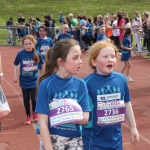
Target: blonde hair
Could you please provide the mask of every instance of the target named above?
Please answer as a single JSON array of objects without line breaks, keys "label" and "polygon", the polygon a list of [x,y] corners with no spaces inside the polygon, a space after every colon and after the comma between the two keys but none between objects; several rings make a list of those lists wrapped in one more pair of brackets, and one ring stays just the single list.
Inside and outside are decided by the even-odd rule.
[{"label": "blonde hair", "polygon": [[118,53],[118,49],[108,40],[104,41],[101,41],[97,42],[90,48],[89,57],[89,66],[96,71],[96,67],[92,65],[92,62],[91,62],[93,58],[94,60],[98,57],[100,50],[101,52],[101,48],[102,49],[109,46],[110,47],[111,47],[115,50],[115,54],[116,58],[119,58]]},{"label": "blonde hair", "polygon": [[104,19],[110,20],[110,18],[107,14],[106,16],[105,14]]},{"label": "blonde hair", "polygon": [[137,11],[135,11],[134,13],[139,19],[141,17],[139,12]]},{"label": "blonde hair", "polygon": [[62,29],[65,27],[69,28],[68,24],[63,24],[62,27]]},{"label": "blonde hair", "polygon": [[22,43],[24,46],[24,41],[28,39],[32,41],[31,42],[35,45],[34,46],[32,50],[34,52],[33,59],[35,62],[39,62],[39,57],[37,53],[36,54],[35,46],[37,42],[36,41],[33,35],[27,35],[22,38]]},{"label": "blonde hair", "polygon": [[116,20],[117,20],[117,15],[113,15],[113,19]]}]

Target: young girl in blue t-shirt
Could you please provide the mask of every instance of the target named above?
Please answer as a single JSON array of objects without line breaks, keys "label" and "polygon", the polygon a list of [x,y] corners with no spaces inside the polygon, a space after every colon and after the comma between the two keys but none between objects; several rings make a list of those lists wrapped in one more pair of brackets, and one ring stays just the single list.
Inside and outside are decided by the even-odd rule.
[{"label": "young girl in blue t-shirt", "polygon": [[[36,49],[41,55],[43,59],[44,61],[45,59],[45,57],[46,53],[50,47],[53,47],[53,43],[51,38],[49,37],[47,37],[47,28],[44,26],[40,26],[38,30],[39,32],[39,38],[36,39],[37,43],[36,45]],[[41,73],[42,68],[40,64],[38,66],[39,72],[41,75],[42,71]]]},{"label": "young girl in blue t-shirt", "polygon": [[127,83],[125,78],[122,74],[113,71],[116,64],[116,60],[118,55],[118,51],[114,45],[106,41],[101,41],[96,43],[91,47],[89,55],[89,66],[96,71],[84,78],[86,82],[88,88],[89,94],[89,101],[91,109],[89,120],[88,124],[83,127],[82,132],[82,137],[84,146],[84,150],[123,150],[122,142],[122,138],[121,123],[125,121],[125,117],[129,123],[131,135],[131,140],[134,145],[139,140],[139,136],[136,125],[132,108],[130,101],[130,97],[128,88]]},{"label": "young girl in blue t-shirt", "polygon": [[53,48],[49,49],[46,55],[45,62],[45,68],[44,73],[40,76],[38,86],[38,91],[36,107],[36,112],[38,115],[38,120],[40,129],[41,130],[36,129],[37,133],[40,131],[41,138],[42,140],[40,150],[46,150],[51,149],[55,150],[62,149],[68,149],[72,150],[75,149],[82,150],[81,133],[81,124],[85,124],[88,122],[89,114],[88,91],[85,82],[81,79],[77,78],[71,75],[77,75],[80,71],[82,62],[81,59],[81,50],[78,42],[72,39],[66,39],[56,42]]},{"label": "young girl in blue t-shirt", "polygon": [[14,62],[14,83],[17,83],[18,81],[18,65],[20,65],[20,73],[19,78],[20,86],[22,90],[23,98],[24,105],[27,117],[25,123],[23,123],[27,125],[31,124],[31,120],[30,105],[30,99],[31,97],[32,105],[32,109],[33,121],[36,122],[38,121],[37,116],[35,112],[36,100],[36,85],[38,77],[38,69],[37,67],[39,62],[42,65],[44,63],[42,58],[40,54],[39,53],[35,51],[35,47],[36,41],[32,35],[28,35],[24,37],[23,36],[22,42],[24,49],[18,52]]},{"label": "young girl in blue t-shirt", "polygon": [[129,75],[129,71],[131,67],[130,59],[131,55],[131,50],[132,52],[133,48],[131,45],[131,28],[126,28],[125,31],[123,40],[121,46],[122,50],[122,54],[121,61],[124,61],[124,65],[121,71],[121,73],[124,73],[125,69],[126,71],[126,78],[127,82],[133,82],[133,80]]}]

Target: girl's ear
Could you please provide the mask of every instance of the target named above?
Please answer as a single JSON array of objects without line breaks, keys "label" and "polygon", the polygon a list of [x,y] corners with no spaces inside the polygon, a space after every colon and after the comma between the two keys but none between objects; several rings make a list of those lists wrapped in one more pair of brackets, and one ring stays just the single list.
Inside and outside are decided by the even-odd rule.
[{"label": "girl's ear", "polygon": [[94,66],[96,66],[96,60],[95,59],[91,59],[91,64]]},{"label": "girl's ear", "polygon": [[58,66],[62,66],[64,63],[64,61],[60,58],[58,58],[57,61]]}]

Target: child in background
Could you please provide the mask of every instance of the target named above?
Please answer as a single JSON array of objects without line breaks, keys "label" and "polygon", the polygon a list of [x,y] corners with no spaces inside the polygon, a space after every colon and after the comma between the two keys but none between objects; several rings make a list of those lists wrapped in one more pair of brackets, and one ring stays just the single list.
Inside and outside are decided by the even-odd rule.
[{"label": "child in background", "polygon": [[89,17],[86,21],[86,26],[81,27],[84,28],[86,30],[84,35],[83,35],[82,39],[85,43],[84,44],[84,48],[82,48],[86,51],[92,44],[92,34],[93,36],[92,29],[92,22],[91,24],[92,21]]},{"label": "child in background", "polygon": [[97,41],[106,40],[107,38],[106,33],[106,29],[104,25],[103,25],[99,27],[99,35],[97,37]]},{"label": "child in background", "polygon": [[63,24],[62,27],[62,34],[59,34],[58,37],[58,41],[62,40],[63,39],[68,39],[73,38],[73,35],[71,35],[68,33],[66,32],[68,32],[68,28],[69,28],[67,24]]},{"label": "child in background", "polygon": [[[42,144],[40,150],[54,150],[63,149],[61,150],[70,149],[70,150],[75,149],[82,150],[81,137],[80,124],[85,124],[88,122],[89,114],[89,109],[90,111],[88,100],[88,93],[87,88],[85,82],[81,79],[77,78],[71,75],[76,75],[80,72],[82,62],[81,59],[81,50],[78,42],[72,39],[65,39],[60,41],[56,42],[53,49],[49,49],[46,55],[45,64],[45,70],[43,75],[39,79],[38,88],[38,92],[36,108],[36,112],[38,115],[38,120],[40,127],[40,134],[43,142],[44,148],[42,148]],[[84,117],[83,121],[75,121],[69,120],[71,121],[65,124],[61,123],[54,127],[51,127],[52,123],[51,119],[57,116],[65,120],[66,112],[69,112],[69,116],[77,111],[76,105],[80,105],[81,111]],[[63,107],[61,109],[56,107],[57,105],[56,103],[63,102],[61,101],[66,100],[69,102],[69,106]],[[60,111],[54,114],[54,110],[52,106],[55,102],[55,107]],[[81,115],[76,115],[79,117]]]},{"label": "child in background", "polygon": [[[37,43],[36,45],[36,49],[41,55],[43,59],[44,61],[45,59],[45,57],[46,53],[50,47],[53,47],[53,43],[51,38],[49,37],[47,37],[47,30],[45,26],[40,26],[39,29],[39,38],[36,39]],[[40,75],[42,72],[42,67],[39,63],[38,67]]]},{"label": "child in background", "polygon": [[130,101],[130,97],[128,88],[127,83],[125,78],[122,74],[113,71],[116,64],[116,60],[118,56],[118,51],[114,45],[107,41],[101,41],[97,42],[91,47],[89,55],[89,64],[92,69],[94,69],[94,72],[83,79],[86,81],[89,93],[89,98],[91,109],[89,121],[87,125],[83,126],[82,133],[82,137],[84,146],[84,150],[123,150],[122,139],[121,122],[125,122],[125,116],[130,126],[131,140],[134,145],[139,139],[139,135],[137,130],[134,116],[132,108]]},{"label": "child in background", "polygon": [[14,62],[14,83],[17,83],[18,81],[18,66],[20,63],[20,73],[19,78],[20,86],[22,90],[23,98],[24,105],[27,117],[25,123],[23,124],[27,125],[31,124],[31,120],[30,105],[30,99],[31,97],[32,105],[32,112],[34,122],[37,122],[37,114],[35,113],[36,99],[36,85],[38,77],[38,69],[37,67],[39,62],[42,65],[44,63],[42,58],[40,54],[39,53],[35,51],[35,47],[36,41],[32,35],[27,35],[23,37],[22,42],[23,45],[25,49],[21,50],[17,55]]},{"label": "child in background", "polygon": [[124,37],[123,41],[121,45],[122,50],[122,54],[121,61],[124,61],[124,65],[121,71],[121,73],[124,73],[125,69],[126,71],[126,78],[127,82],[133,82],[133,80],[129,75],[129,71],[131,67],[130,59],[131,55],[131,50],[132,52],[133,48],[131,45],[131,28],[126,28],[125,31]]}]

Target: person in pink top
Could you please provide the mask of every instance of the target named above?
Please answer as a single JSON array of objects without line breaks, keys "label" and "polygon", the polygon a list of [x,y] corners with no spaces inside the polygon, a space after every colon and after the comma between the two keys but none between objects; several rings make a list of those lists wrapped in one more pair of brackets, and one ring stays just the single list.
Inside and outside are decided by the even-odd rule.
[{"label": "person in pink top", "polygon": [[125,22],[122,16],[120,15],[122,14],[117,14],[117,28],[119,28],[120,36],[119,35],[120,45],[121,45],[123,40],[124,34],[124,30]]}]

